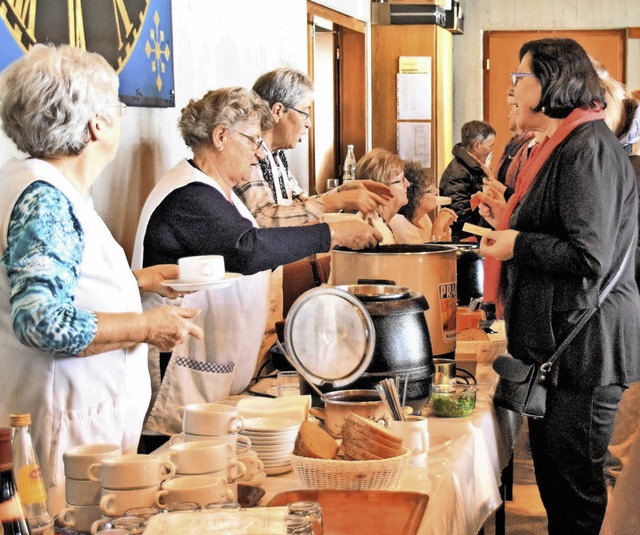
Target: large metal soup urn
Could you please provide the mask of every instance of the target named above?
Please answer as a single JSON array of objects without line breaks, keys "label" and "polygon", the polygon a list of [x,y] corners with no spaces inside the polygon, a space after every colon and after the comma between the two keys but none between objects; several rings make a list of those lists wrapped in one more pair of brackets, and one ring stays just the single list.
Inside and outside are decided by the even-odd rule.
[{"label": "large metal soup urn", "polygon": [[288,353],[307,378],[325,392],[343,389],[375,389],[376,384],[387,377],[397,381],[401,401],[419,412],[429,400],[434,369],[429,329],[424,313],[429,307],[425,297],[409,288],[392,285],[364,284],[316,288],[305,292],[294,304],[288,314],[285,326],[285,341]]}]

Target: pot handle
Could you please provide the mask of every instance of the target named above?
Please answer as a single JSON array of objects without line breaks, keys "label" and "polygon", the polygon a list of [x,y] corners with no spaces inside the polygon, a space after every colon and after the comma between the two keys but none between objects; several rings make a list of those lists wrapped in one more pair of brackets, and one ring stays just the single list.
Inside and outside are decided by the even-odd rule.
[{"label": "pot handle", "polygon": [[326,421],[327,418],[326,413],[326,409],[324,408],[311,407],[309,410],[310,413],[317,418],[322,419],[320,420]]},{"label": "pot handle", "polygon": [[357,284],[366,285],[377,285],[375,284],[384,285],[396,285],[396,282],[392,280],[384,279],[358,279]]}]

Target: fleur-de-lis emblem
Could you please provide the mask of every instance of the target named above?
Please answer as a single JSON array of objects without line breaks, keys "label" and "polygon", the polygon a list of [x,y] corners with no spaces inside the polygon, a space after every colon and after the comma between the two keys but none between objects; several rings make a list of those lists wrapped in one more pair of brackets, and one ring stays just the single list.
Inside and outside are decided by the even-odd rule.
[{"label": "fleur-de-lis emblem", "polygon": [[166,64],[169,60],[170,54],[169,44],[165,42],[165,35],[164,30],[159,28],[160,18],[158,11],[155,11],[153,19],[155,27],[150,29],[150,37],[145,46],[145,50],[147,57],[151,59],[151,68],[152,72],[157,73],[156,85],[159,92],[162,88],[162,76],[165,72]]}]

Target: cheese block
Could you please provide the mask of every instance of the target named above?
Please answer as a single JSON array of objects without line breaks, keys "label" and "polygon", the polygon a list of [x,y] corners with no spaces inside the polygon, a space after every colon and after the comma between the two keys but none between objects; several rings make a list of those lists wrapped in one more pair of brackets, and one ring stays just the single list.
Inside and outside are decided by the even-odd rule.
[{"label": "cheese block", "polygon": [[322,459],[331,459],[335,457],[339,449],[338,442],[318,425],[308,421],[303,421],[300,427],[296,439],[293,452],[296,455],[307,457]]}]

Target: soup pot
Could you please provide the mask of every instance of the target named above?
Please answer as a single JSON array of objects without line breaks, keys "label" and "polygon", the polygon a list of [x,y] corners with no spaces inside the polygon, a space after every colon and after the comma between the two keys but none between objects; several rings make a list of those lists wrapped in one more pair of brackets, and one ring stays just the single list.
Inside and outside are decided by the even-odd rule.
[{"label": "soup pot", "polygon": [[[411,406],[414,411],[420,411],[429,399],[434,366],[428,327],[424,313],[429,308],[425,297],[405,287],[382,284],[361,284],[335,287],[314,288],[301,295],[289,311],[285,325],[285,340],[289,356],[304,377],[325,392],[332,392],[348,385],[353,389],[373,390],[378,382],[386,378],[397,378],[402,403]],[[302,384],[302,392],[314,394]]]},{"label": "soup pot", "polygon": [[352,412],[368,419],[379,419],[383,417],[387,411],[385,406],[380,396],[376,390],[339,390],[324,394],[324,409],[314,407],[309,410],[313,415],[325,421],[325,428],[330,435],[335,438],[341,438],[342,427],[348,414]]},{"label": "soup pot", "polygon": [[457,287],[457,301],[460,306],[467,306],[472,298],[479,298],[483,296],[484,271],[484,257],[479,253],[479,243],[452,243],[451,246],[455,247],[456,251]]},{"label": "soup pot", "polygon": [[331,267],[330,284],[343,285],[357,284],[361,279],[388,280],[421,294],[428,301],[428,308],[424,311],[430,334],[431,346],[434,357],[453,358],[456,340],[456,319],[457,301],[456,248],[450,245],[432,244],[407,245],[383,245],[370,249],[358,251],[338,247],[331,250]]}]

